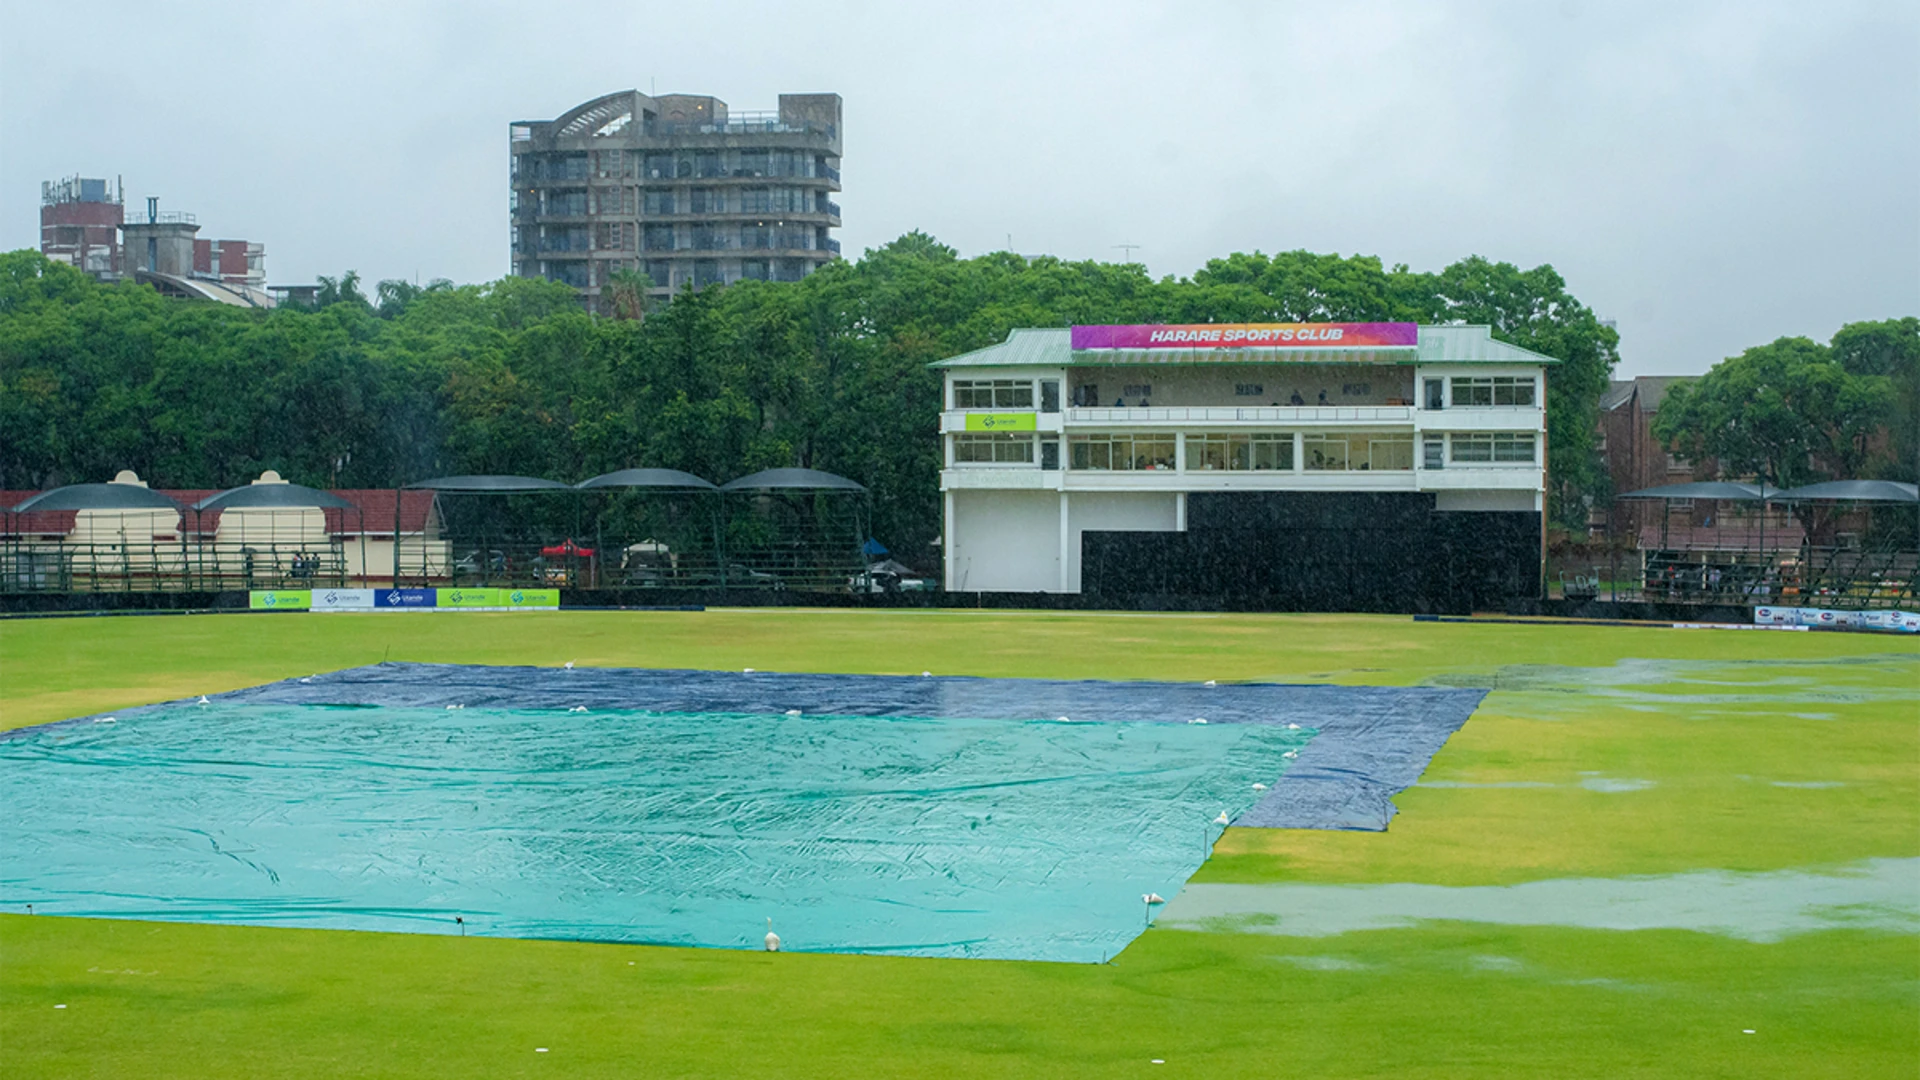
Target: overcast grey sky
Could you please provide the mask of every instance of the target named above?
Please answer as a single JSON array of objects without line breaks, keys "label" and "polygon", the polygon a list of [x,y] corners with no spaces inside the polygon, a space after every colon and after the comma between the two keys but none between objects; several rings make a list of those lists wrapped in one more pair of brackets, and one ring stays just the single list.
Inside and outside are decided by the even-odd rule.
[{"label": "overcast grey sky", "polygon": [[1469,254],[1560,269],[1575,295],[1620,325],[1624,374],[1700,372],[1722,357],[1785,334],[1826,338],[1845,321],[1920,313],[1920,5],[1906,2],[1422,3],[703,3],[112,3],[9,5],[0,39],[0,247],[35,247],[40,181],[70,174],[124,177],[129,203],[157,194],[165,207],[196,212],[204,235],[263,241],[274,284],[357,268],[364,277],[491,279],[507,270],[507,124],[552,117],[597,94],[628,88],[715,94],[737,110],[771,109],[779,92],[833,91],[845,97],[844,242],[850,255],[918,227],[969,255],[997,249],[1116,261],[1127,241],[1155,275],[1189,275],[1208,258],[1251,249],[1365,253],[1431,270]]}]

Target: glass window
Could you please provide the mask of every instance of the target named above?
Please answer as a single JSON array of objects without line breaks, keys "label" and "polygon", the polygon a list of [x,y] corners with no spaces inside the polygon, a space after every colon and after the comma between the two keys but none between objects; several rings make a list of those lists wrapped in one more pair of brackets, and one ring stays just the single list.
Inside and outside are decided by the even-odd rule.
[{"label": "glass window", "polygon": [[1451,436],[1452,448],[1452,461],[1457,462],[1475,463],[1492,461],[1492,434],[1455,433]]},{"label": "glass window", "polygon": [[1452,404],[1457,407],[1476,406],[1488,406],[1492,404],[1492,379],[1456,377],[1452,379]]},{"label": "glass window", "polygon": [[1413,438],[1409,435],[1376,435],[1368,437],[1366,463],[1364,467],[1373,470],[1407,471],[1413,469]]},{"label": "glass window", "polygon": [[1425,402],[1424,407],[1429,410],[1442,410],[1444,406],[1444,381],[1436,378],[1424,380],[1424,394]]},{"label": "glass window", "polygon": [[1445,449],[1445,444],[1443,436],[1436,434],[1429,434],[1424,437],[1423,447],[1424,467],[1428,469],[1440,469],[1444,467]]},{"label": "glass window", "polygon": [[988,409],[992,408],[1033,409],[1033,384],[1026,380],[966,380],[954,382],[954,409]]},{"label": "glass window", "polygon": [[1256,434],[1252,436],[1252,470],[1293,470],[1293,451],[1294,437],[1290,434]]},{"label": "glass window", "polygon": [[1530,433],[1501,433],[1493,435],[1493,461],[1498,462],[1532,463],[1536,460],[1535,445],[1535,436]]},{"label": "glass window", "polygon": [[1412,433],[1330,433],[1304,435],[1302,449],[1304,467],[1310,471],[1372,471],[1376,470],[1405,471],[1413,469],[1414,446]]},{"label": "glass window", "polygon": [[1303,439],[1302,451],[1304,468],[1309,471],[1344,471],[1348,469],[1348,441],[1345,435],[1308,434]]},{"label": "glass window", "polygon": [[1453,449],[1452,458],[1455,462],[1498,463],[1533,463],[1536,459],[1536,439],[1533,433],[1457,433],[1452,436]]},{"label": "glass window", "polygon": [[1492,380],[1493,384],[1493,404],[1499,406],[1532,406],[1535,401],[1535,380],[1530,377],[1497,377]]},{"label": "glass window", "polygon": [[1452,398],[1454,406],[1531,406],[1535,404],[1536,379],[1529,377],[1502,376],[1498,377],[1456,377],[1452,379]]},{"label": "glass window", "polygon": [[1105,434],[1073,436],[1070,440],[1070,464],[1073,469],[1100,470],[1158,470],[1174,468],[1176,457],[1176,438],[1172,433],[1155,434]]},{"label": "glass window", "polygon": [[954,459],[956,463],[1032,463],[1034,459],[1034,440],[1031,435],[1012,433],[959,434],[955,438]]}]

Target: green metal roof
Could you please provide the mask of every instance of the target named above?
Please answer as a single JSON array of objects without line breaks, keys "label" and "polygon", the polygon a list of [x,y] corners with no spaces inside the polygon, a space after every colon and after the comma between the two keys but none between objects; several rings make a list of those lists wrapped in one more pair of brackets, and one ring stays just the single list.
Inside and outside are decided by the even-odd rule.
[{"label": "green metal roof", "polygon": [[[1061,367],[1090,364],[1161,363],[1333,363],[1354,361],[1351,353],[1326,348],[1178,350],[1179,356],[1144,357],[1155,350],[1114,350],[1110,356],[1105,350],[1072,350],[1070,329],[1021,328],[1012,330],[1004,342],[932,363],[932,368],[1010,367],[1027,366]],[[1392,356],[1391,362],[1430,364],[1497,364],[1558,365],[1558,359],[1493,339],[1488,325],[1421,326],[1417,350],[1411,353],[1366,347],[1367,361],[1378,362],[1381,355]]]},{"label": "green metal roof", "polygon": [[1494,339],[1487,325],[1459,325],[1435,326],[1421,325],[1419,329],[1418,362],[1423,364],[1438,363],[1514,363],[1534,365],[1552,365],[1560,363],[1558,359]]},{"label": "green metal roof", "polygon": [[1071,363],[1070,330],[1066,328],[1050,329],[1021,328],[1010,331],[1007,341],[932,363],[931,367],[1064,366]]}]

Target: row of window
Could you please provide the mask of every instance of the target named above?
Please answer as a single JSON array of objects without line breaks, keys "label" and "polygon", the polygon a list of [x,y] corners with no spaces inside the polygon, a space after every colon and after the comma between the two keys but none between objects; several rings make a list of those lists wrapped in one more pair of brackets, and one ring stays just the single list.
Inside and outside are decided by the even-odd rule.
[{"label": "row of window", "polygon": [[830,166],[828,156],[789,150],[747,149],[737,150],[647,152],[611,150],[595,152],[591,160],[587,153],[517,154],[510,159],[510,171],[515,178],[531,181],[561,181],[641,176],[653,180],[668,179],[737,177],[782,177],[838,179],[837,170]]},{"label": "row of window", "polygon": [[641,228],[643,250],[763,250],[782,249],[805,250],[835,250],[826,227],[794,226],[756,223],[728,226],[695,223],[689,226],[677,226],[669,224],[645,224]]},{"label": "row of window", "polygon": [[[1298,468],[1307,471],[1408,471],[1414,468],[1414,437],[1407,433],[1317,433],[1300,435]],[[1186,438],[1187,471],[1291,471],[1296,468],[1294,435],[1290,433],[1194,434]],[[1068,436],[1068,467],[1075,470],[1108,471],[1172,470],[1178,466],[1177,437],[1171,433],[1117,433]],[[1423,447],[1424,468],[1442,469],[1449,459],[1456,463],[1535,463],[1537,437],[1531,433],[1454,433],[1426,435]],[[953,455],[956,463],[1033,463],[1037,438],[1027,433],[956,434]],[[1051,453],[1055,444],[1050,440],[1040,445]]]},{"label": "row of window", "polygon": [[[1446,408],[1446,382],[1451,381],[1451,402],[1454,407],[1533,407],[1536,402],[1537,379],[1529,376],[1458,377],[1426,379],[1426,409],[1437,410]],[[1034,381],[1019,379],[957,380],[953,381],[953,409],[1026,409],[1034,407]],[[1117,408],[1136,398],[1144,408],[1153,394],[1151,384],[1127,385],[1114,404]],[[1072,402],[1077,408],[1101,405],[1098,387],[1091,384],[1074,386]],[[1245,383],[1234,385],[1234,396],[1264,396],[1265,384]],[[1365,397],[1373,389],[1369,383],[1343,384],[1341,391]],[[1288,403],[1295,406],[1308,404],[1297,390],[1288,396]],[[1058,395],[1058,381],[1041,380],[1040,385]],[[1331,404],[1323,389],[1316,404]]]}]

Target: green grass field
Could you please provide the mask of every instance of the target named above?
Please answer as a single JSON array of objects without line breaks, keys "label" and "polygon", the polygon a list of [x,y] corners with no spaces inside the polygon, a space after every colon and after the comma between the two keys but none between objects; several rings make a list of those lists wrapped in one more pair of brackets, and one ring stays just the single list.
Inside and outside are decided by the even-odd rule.
[{"label": "green grass field", "polygon": [[[1315,938],[1154,928],[1107,966],[755,953],[0,915],[0,1076],[1110,1076],[1117,1075],[1913,1077],[1920,1074],[1920,935],[1880,929],[1823,930],[1764,944],[1708,933],[1439,922]],[[1861,635],[1417,623],[1393,617],[755,611],[672,613],[127,617],[0,622],[0,724],[9,727],[387,660],[1194,680],[1275,680],[1400,685],[1430,681],[1495,688],[1479,712],[1437,757],[1384,835],[1230,829],[1195,882],[1506,884],[1561,878],[1840,868],[1868,858],[1920,858],[1920,641]],[[1590,776],[1631,781],[1594,791]]]}]

